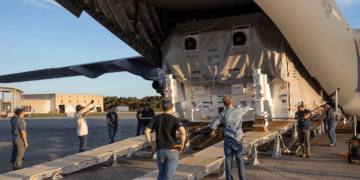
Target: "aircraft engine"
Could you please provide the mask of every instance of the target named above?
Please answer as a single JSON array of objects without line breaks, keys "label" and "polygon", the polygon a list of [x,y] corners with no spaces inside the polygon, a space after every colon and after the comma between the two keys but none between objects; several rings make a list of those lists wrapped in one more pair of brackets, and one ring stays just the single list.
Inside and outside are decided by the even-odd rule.
[{"label": "aircraft engine", "polygon": [[155,89],[157,93],[161,93],[163,89],[163,85],[158,81],[157,80],[153,81],[152,85],[153,89]]}]

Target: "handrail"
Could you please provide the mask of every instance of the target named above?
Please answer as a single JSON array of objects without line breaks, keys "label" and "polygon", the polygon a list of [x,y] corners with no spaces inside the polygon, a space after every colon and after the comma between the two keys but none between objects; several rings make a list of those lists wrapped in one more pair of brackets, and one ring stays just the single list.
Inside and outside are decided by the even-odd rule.
[{"label": "handrail", "polygon": [[202,101],[198,104],[200,105],[198,105],[191,110],[191,118],[192,122],[194,119],[193,114],[194,110],[198,111],[200,109],[196,109],[204,102]]}]

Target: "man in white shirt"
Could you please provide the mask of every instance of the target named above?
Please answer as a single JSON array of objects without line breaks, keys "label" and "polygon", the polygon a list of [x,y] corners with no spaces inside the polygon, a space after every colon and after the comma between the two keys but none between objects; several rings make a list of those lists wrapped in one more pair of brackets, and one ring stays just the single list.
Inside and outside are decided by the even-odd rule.
[{"label": "man in white shirt", "polygon": [[83,110],[87,108],[92,104],[94,103],[94,100],[92,100],[86,107],[80,106],[82,105],[77,105],[76,108],[75,119],[77,123],[77,134],[79,138],[80,142],[80,145],[79,152],[83,152],[86,150],[87,142],[88,127],[85,118],[94,108],[94,107],[91,108],[87,111],[83,113]]}]

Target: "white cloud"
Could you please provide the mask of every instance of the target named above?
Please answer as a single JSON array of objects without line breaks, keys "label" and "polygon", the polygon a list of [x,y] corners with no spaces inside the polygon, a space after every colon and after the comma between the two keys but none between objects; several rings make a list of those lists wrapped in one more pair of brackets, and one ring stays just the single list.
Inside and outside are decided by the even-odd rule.
[{"label": "white cloud", "polygon": [[23,2],[27,3],[40,7],[44,8],[48,8],[50,4],[52,5],[61,6],[56,2],[54,1],[56,0],[23,0]]},{"label": "white cloud", "polygon": [[359,3],[358,0],[335,0],[338,6],[342,8],[344,8],[349,7],[358,3]]},{"label": "white cloud", "polygon": [[54,5],[61,7],[60,6],[62,5],[60,5],[54,0],[40,0]]}]

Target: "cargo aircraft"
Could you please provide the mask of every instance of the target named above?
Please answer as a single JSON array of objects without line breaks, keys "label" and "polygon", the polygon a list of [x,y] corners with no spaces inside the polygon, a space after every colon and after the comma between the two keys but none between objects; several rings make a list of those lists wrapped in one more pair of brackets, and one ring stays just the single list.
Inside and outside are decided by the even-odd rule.
[{"label": "cargo aircraft", "polygon": [[254,126],[266,132],[269,119],[291,118],[297,110],[294,105],[301,100],[308,109],[314,109],[326,103],[334,103],[339,105],[336,111],[340,118],[350,118],[360,114],[360,30],[351,28],[334,0],[183,0],[179,1],[169,0],[55,0],[77,18],[85,11],[117,37],[142,55],[141,57],[132,57],[94,63],[57,68],[53,68],[0,76],[0,83],[8,83],[77,76],[96,78],[106,73],[127,71],[131,73],[153,81],[153,88],[165,98],[173,101],[175,105],[174,115],[191,122],[209,122],[224,109],[222,98],[228,95],[246,100],[251,103],[252,109],[245,116],[245,120],[265,119]]}]

